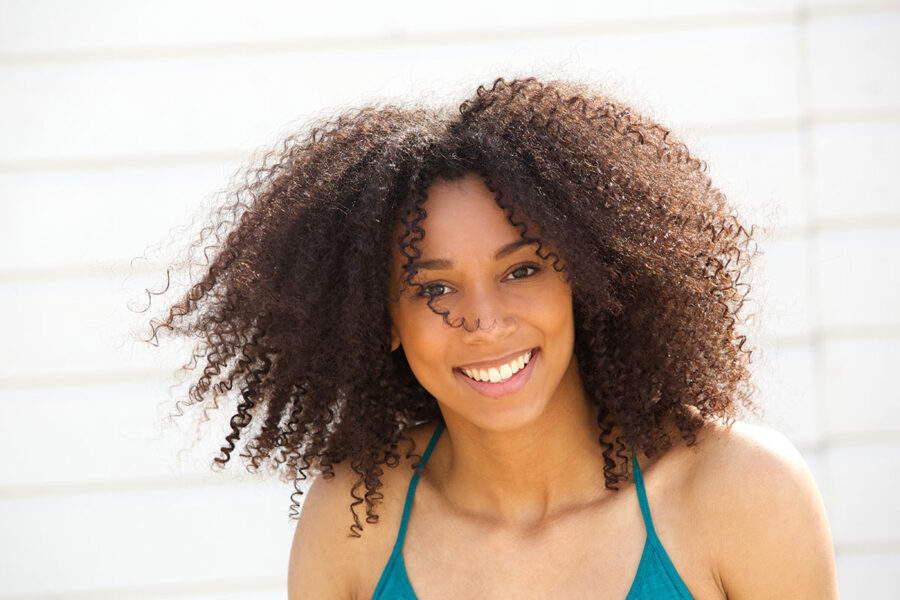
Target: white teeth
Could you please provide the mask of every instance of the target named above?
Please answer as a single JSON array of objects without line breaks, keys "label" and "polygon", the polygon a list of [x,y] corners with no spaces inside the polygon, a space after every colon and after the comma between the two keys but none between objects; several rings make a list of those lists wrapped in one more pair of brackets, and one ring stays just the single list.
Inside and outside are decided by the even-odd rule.
[{"label": "white teeth", "polygon": [[507,380],[520,370],[526,366],[532,357],[532,352],[529,352],[497,368],[481,369],[462,369],[465,375],[477,381],[497,383],[502,382]]}]

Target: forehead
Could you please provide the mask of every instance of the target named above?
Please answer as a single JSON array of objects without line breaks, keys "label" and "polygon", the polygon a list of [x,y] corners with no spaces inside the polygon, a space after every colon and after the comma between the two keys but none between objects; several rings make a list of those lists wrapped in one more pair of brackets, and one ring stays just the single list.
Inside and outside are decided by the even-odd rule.
[{"label": "forehead", "polygon": [[488,189],[484,181],[480,176],[472,174],[453,181],[437,180],[429,188],[424,206],[427,215],[421,225],[425,232],[425,238],[416,244],[425,255],[446,254],[463,250],[476,254],[482,252],[493,254],[500,245],[520,238],[519,231],[508,222],[505,212],[496,204],[495,193]]}]

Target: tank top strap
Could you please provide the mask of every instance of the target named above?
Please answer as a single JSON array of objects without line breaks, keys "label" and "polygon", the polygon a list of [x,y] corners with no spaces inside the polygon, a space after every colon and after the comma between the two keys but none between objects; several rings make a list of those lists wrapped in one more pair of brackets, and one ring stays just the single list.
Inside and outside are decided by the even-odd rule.
[{"label": "tank top strap", "polygon": [[638,497],[647,535],[652,538],[656,538],[656,534],[653,525],[643,479],[633,444],[631,444],[632,460],[635,484],[637,491]]},{"label": "tank top strap", "polygon": [[442,420],[435,430],[423,454],[421,463],[415,471],[410,481],[403,510],[401,522],[394,548],[394,553],[399,552],[402,548],[413,499],[418,482],[420,473],[425,466],[436,443],[445,425]]}]

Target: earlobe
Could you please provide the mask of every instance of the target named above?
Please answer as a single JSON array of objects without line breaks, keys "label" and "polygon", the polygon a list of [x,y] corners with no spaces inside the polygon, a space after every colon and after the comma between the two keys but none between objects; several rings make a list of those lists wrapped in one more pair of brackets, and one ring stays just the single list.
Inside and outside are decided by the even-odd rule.
[{"label": "earlobe", "polygon": [[391,336],[390,337],[390,351],[393,352],[399,348],[400,342],[399,335],[396,328],[392,322],[390,329]]}]

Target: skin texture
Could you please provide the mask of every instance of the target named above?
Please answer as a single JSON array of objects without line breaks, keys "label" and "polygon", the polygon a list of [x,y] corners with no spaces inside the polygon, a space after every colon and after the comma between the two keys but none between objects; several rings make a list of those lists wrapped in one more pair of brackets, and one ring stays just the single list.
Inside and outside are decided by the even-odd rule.
[{"label": "skin texture", "polygon": [[[429,190],[424,227],[426,231],[421,260],[449,259],[452,268],[420,270],[416,281],[435,297],[435,306],[481,326],[452,328],[428,307],[418,287],[408,287],[397,302],[391,304],[392,348],[401,347],[417,379],[438,401],[453,442],[446,487],[459,509],[526,530],[573,503],[594,497],[603,489],[601,449],[597,446],[593,412],[584,390],[574,352],[574,328],[571,287],[550,262],[535,255],[535,246],[527,245],[496,261],[496,251],[521,239],[479,176],[471,175],[457,181],[436,183]],[[514,393],[496,399],[482,395],[465,382],[456,367],[521,353],[538,347],[527,385]],[[400,294],[402,256],[394,253],[391,298]]]}]

